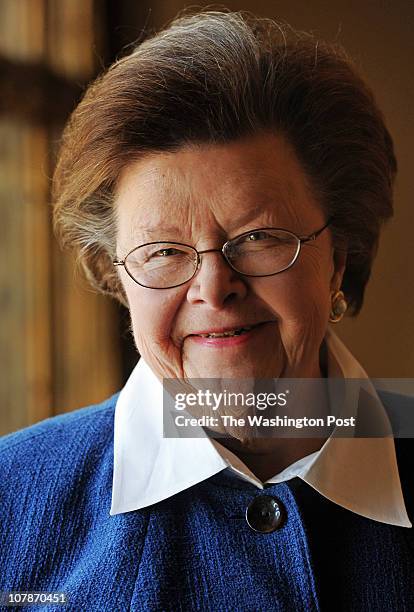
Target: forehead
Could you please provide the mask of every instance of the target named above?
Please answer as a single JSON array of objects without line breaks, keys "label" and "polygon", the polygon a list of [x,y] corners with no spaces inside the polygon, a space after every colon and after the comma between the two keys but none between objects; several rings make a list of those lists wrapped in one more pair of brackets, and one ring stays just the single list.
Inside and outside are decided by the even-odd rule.
[{"label": "forehead", "polygon": [[118,229],[121,235],[144,232],[149,235],[152,231],[172,229],[177,230],[199,230],[213,222],[229,234],[242,227],[251,220],[262,218],[279,224],[294,223],[305,215],[312,219],[312,209],[319,209],[308,179],[290,145],[281,135],[261,135],[226,144],[207,144],[187,146],[173,153],[151,153],[125,167],[119,178],[115,196]]}]

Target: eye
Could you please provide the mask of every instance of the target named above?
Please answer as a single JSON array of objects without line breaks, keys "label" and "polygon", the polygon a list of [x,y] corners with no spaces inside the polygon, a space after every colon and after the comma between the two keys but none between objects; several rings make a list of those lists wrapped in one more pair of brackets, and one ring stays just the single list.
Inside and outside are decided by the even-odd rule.
[{"label": "eye", "polygon": [[256,241],[266,239],[271,237],[267,232],[263,231],[255,231],[250,233],[245,237],[246,242],[247,241]]},{"label": "eye", "polygon": [[184,253],[178,249],[177,249],[170,247],[166,248],[160,249],[151,254],[151,257],[159,257],[166,258],[175,255],[179,255]]}]

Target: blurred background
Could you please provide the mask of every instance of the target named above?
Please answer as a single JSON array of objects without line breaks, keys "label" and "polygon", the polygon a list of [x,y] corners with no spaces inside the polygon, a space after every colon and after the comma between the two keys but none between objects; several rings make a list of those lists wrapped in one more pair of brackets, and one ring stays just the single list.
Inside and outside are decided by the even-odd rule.
[{"label": "blurred background", "polygon": [[[177,0],[0,0],[0,211],[0,229],[2,252],[0,263],[0,296],[1,324],[0,435],[56,414],[101,401],[122,387],[138,358],[128,327],[128,313],[114,301],[94,293],[76,270],[70,253],[59,251],[51,229],[50,180],[62,128],[89,81],[117,58],[128,52],[144,31],[154,31],[174,17],[187,4]],[[352,55],[376,95],[394,139],[399,166],[394,218],[384,231],[362,313],[357,318],[343,321],[334,328],[372,377],[414,377],[414,277],[413,273],[414,217],[412,190],[413,99],[414,3],[410,0],[258,0],[245,2],[228,0],[225,6],[233,10],[243,10],[289,22],[295,28],[314,32],[323,39],[340,41]]]}]

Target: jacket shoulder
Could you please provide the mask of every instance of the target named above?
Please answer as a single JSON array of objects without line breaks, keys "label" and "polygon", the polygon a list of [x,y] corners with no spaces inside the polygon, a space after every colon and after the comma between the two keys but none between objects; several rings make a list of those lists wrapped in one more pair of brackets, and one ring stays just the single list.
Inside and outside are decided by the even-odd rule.
[{"label": "jacket shoulder", "polygon": [[0,464],[6,472],[8,467],[14,466],[11,476],[24,478],[25,472],[21,471],[26,464],[31,471],[40,464],[44,466],[50,462],[57,467],[69,466],[80,456],[85,457],[86,452],[92,448],[107,443],[108,438],[113,432],[114,411],[119,391],[102,402],[48,418],[37,423],[1,437],[0,442]]}]

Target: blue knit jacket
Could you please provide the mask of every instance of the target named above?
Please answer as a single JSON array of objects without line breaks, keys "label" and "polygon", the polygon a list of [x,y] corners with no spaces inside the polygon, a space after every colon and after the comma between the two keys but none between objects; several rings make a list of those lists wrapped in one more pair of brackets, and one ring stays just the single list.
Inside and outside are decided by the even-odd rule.
[{"label": "blue knit jacket", "polygon": [[[267,534],[254,532],[245,521],[245,509],[254,497],[263,493],[254,486],[222,472],[170,498],[141,510],[110,516],[113,461],[113,432],[114,410],[118,393],[103,403],[51,418],[2,438],[0,442],[1,481],[0,486],[0,591],[62,591],[68,595],[68,610],[107,611],[141,610],[146,611],[275,611],[279,612],[323,610],[398,612],[414,610],[414,530],[380,523],[357,515],[330,502],[298,478],[283,483],[269,485],[265,493],[279,497],[287,511],[287,518],[282,528]],[[412,440],[396,440],[397,455],[409,517],[413,520]],[[54,603],[45,607],[29,606],[28,610],[63,610]]]}]

